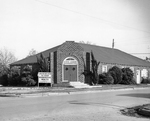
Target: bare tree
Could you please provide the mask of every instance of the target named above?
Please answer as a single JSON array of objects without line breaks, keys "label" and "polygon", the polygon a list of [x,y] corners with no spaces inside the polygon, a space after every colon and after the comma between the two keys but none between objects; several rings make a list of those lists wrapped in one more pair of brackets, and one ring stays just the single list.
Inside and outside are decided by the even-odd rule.
[{"label": "bare tree", "polygon": [[29,52],[28,56],[26,57],[32,56],[37,54],[37,51],[33,49],[32,48]]},{"label": "bare tree", "polygon": [[8,50],[9,49],[3,48],[5,49],[1,49],[0,52],[0,62],[1,66],[9,67],[9,63],[10,64],[14,62],[18,60],[17,59],[13,53]]},{"label": "bare tree", "polygon": [[92,45],[97,45],[89,41],[86,41],[86,42],[82,40],[83,41],[79,41],[79,43],[87,44]]}]

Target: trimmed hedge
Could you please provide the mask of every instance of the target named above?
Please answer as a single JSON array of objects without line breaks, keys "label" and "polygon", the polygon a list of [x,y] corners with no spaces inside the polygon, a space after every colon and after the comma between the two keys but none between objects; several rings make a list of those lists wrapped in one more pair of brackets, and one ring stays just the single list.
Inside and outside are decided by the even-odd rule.
[{"label": "trimmed hedge", "polygon": [[150,84],[150,78],[142,78],[142,79],[141,83],[144,84]]},{"label": "trimmed hedge", "polygon": [[107,73],[103,73],[99,75],[99,84],[114,84],[114,80],[112,76],[109,74]]},{"label": "trimmed hedge", "polygon": [[125,68],[121,69],[119,67],[113,66],[115,67],[110,68],[108,72],[107,73],[103,73],[99,75],[99,84],[136,84],[136,82],[133,77],[134,75],[133,71],[129,68]]},{"label": "trimmed hedge", "polygon": [[136,82],[133,78],[134,74],[132,70],[129,68],[123,68],[122,71],[122,80],[121,84],[136,84]]},{"label": "trimmed hedge", "polygon": [[109,69],[108,74],[109,74],[113,77],[114,81],[114,84],[119,84],[122,80],[122,72],[120,68],[116,66],[113,66],[113,67]]}]

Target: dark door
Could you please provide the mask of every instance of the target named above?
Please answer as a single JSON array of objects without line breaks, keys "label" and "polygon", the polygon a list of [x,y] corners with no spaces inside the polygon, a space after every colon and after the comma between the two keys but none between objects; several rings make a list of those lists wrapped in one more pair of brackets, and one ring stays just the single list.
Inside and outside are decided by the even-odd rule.
[{"label": "dark door", "polygon": [[77,65],[64,65],[64,80],[73,81],[77,81]]},{"label": "dark door", "polygon": [[70,65],[70,81],[77,81],[77,65]]},{"label": "dark door", "polygon": [[70,66],[68,65],[64,65],[64,80],[68,80],[69,81],[70,76],[69,78],[70,75],[70,71],[69,73],[70,69]]}]

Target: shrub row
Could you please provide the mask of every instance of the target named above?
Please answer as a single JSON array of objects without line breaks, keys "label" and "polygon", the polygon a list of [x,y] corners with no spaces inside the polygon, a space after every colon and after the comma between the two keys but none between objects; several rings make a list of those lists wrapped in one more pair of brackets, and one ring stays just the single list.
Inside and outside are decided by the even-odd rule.
[{"label": "shrub row", "polygon": [[115,66],[111,68],[110,68],[107,73],[103,73],[99,75],[99,80],[98,84],[136,84],[136,83],[133,77],[134,75],[133,71],[129,68],[124,68],[120,69],[119,67]]},{"label": "shrub row", "polygon": [[0,84],[4,86],[33,86],[37,84],[37,74],[32,73],[32,70],[31,69],[28,65],[24,67],[22,73],[20,73],[20,71],[17,67],[13,67],[6,73],[2,75],[1,74],[0,80]]}]

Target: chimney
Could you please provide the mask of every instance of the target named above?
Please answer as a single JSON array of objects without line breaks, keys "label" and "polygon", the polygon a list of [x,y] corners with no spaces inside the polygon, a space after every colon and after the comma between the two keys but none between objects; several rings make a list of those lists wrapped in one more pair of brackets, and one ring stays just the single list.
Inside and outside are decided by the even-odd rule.
[{"label": "chimney", "polygon": [[113,49],[114,47],[114,40],[113,38],[112,47]]}]

